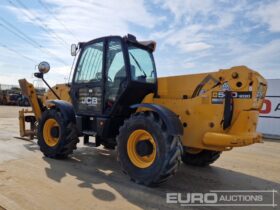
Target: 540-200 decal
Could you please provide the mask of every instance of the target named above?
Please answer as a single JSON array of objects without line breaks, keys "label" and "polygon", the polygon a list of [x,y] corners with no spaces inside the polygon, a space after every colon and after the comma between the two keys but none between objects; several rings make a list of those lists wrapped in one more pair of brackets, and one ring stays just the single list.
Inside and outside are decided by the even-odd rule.
[{"label": "540-200 decal", "polygon": [[[225,97],[225,92],[223,91],[215,91],[213,92],[212,93],[212,104],[222,104],[224,100],[223,100]],[[252,97],[252,92],[250,91],[232,91],[231,93],[233,98],[242,99],[251,99]]]}]

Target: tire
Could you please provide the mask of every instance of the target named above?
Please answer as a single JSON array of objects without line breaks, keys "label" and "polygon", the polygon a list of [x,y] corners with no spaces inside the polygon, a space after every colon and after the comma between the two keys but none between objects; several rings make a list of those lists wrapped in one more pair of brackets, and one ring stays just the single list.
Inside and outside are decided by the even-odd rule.
[{"label": "tire", "polygon": [[[46,109],[43,113],[38,125],[38,130],[37,134],[38,138],[38,144],[42,153],[47,157],[52,158],[58,159],[62,159],[67,158],[70,153],[71,155],[76,148],[76,146],[79,141],[76,128],[74,123],[66,120],[60,112],[54,109]],[[56,125],[51,127],[57,127],[58,132],[57,130],[56,134],[52,134],[48,132],[46,124],[55,121]],[[49,140],[48,140],[44,137],[49,137]],[[56,135],[54,138],[53,135]]]},{"label": "tire", "polygon": [[[117,152],[118,160],[122,168],[123,172],[129,176],[133,182],[148,186],[155,186],[166,181],[176,173],[180,164],[182,152],[183,152],[180,137],[169,133],[166,126],[156,113],[152,112],[140,112],[132,115],[129,119],[125,120],[124,125],[119,130],[119,134],[117,137]],[[149,158],[154,157],[154,159],[143,164],[135,164],[136,161],[131,158],[132,151],[128,151],[129,146],[133,140],[132,136],[138,132],[142,132],[150,134],[154,142],[151,154],[148,156],[144,156],[144,158]],[[146,138],[139,141],[147,142]],[[139,158],[143,158],[141,154]],[[144,151],[140,150],[138,151],[142,152]]]},{"label": "tire", "polygon": [[184,153],[182,156],[182,160],[186,165],[201,166],[199,167],[207,166],[215,162],[220,156],[221,152],[217,151],[203,150],[200,152],[195,154],[189,153],[186,151],[184,151]]}]

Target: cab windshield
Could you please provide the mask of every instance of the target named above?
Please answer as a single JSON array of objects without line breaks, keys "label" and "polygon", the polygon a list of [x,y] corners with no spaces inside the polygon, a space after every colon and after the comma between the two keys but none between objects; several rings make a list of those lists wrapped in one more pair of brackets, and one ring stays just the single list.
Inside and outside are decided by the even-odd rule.
[{"label": "cab windshield", "polygon": [[140,82],[155,83],[156,79],[156,71],[152,53],[147,50],[137,47],[129,43],[128,47],[129,59],[130,60],[131,76],[132,80]]}]

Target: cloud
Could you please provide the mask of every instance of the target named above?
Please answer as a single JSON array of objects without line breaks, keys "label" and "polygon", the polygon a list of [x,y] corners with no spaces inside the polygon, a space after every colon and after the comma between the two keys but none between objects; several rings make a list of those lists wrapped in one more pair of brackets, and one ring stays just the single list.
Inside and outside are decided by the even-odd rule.
[{"label": "cloud", "polygon": [[[200,52],[211,48],[215,49],[217,42],[215,37],[218,32],[225,30],[234,23],[236,16],[236,11],[239,11],[241,7],[237,7],[237,3],[233,6],[223,7],[215,1],[210,0],[204,1],[179,0],[171,1],[157,0],[163,5],[161,7],[170,11],[176,19],[172,20],[169,20],[169,30],[158,31],[152,34],[155,37],[161,41],[161,47],[166,48],[170,47],[174,48],[178,48],[180,53]],[[221,38],[219,41],[223,41]]]},{"label": "cloud", "polygon": [[0,84],[3,85],[3,84],[6,85],[18,85],[18,80],[21,79],[26,78],[26,77],[30,79],[32,78],[28,76],[32,76],[30,75],[26,75],[23,73],[19,73],[1,72],[0,77]]},{"label": "cloud", "polygon": [[216,24],[209,24],[209,26],[204,29],[208,30],[212,30],[223,29],[229,26],[233,23],[235,16],[233,13],[222,11],[221,11],[216,14],[216,15],[218,18],[218,20]]},{"label": "cloud", "polygon": [[187,15],[192,17],[196,15],[196,14],[205,15],[210,12],[213,8],[214,4],[212,0],[195,1],[191,0],[161,0],[157,2],[160,2],[162,6],[162,8],[167,9],[173,14],[175,18],[175,22],[176,22],[187,16]]},{"label": "cloud", "polygon": [[[135,1],[131,0],[108,1],[90,0],[80,1],[76,0],[47,0],[43,3],[49,8],[51,8],[52,13],[47,12],[43,7],[29,8],[29,12],[24,9],[25,8],[15,7],[11,5],[6,8],[17,15],[18,21],[34,25],[41,31],[39,36],[37,35],[36,39],[40,39],[41,43],[46,50],[50,51],[55,55],[70,64],[72,59],[69,55],[69,48],[71,43],[76,43],[79,41],[88,41],[101,36],[112,35],[124,35],[128,33],[134,33],[135,31],[132,26],[142,27],[148,29],[152,28],[161,21],[161,17],[156,17],[146,9],[144,0]],[[73,33],[69,34],[61,24],[63,24]],[[42,28],[48,29],[49,33],[46,33]],[[64,42],[69,44],[67,46]],[[61,37],[64,41],[60,40]]]},{"label": "cloud", "polygon": [[[26,1],[21,1],[27,5],[32,14],[39,17],[42,22],[56,34],[64,39],[69,45],[55,39],[53,33],[46,33],[40,29],[40,22],[25,17],[26,10],[8,4],[5,8],[17,18],[17,26],[38,42],[43,45],[44,50],[36,49],[22,42],[14,42],[11,46],[27,56],[40,60],[46,60],[50,62],[52,69],[46,77],[51,84],[59,83],[67,81],[73,57],[70,56],[69,48],[71,43],[76,43],[80,41],[87,41],[104,35],[124,35],[128,33],[135,34],[139,40],[148,39],[156,40],[158,45],[155,55],[160,76],[190,73],[213,70],[243,64],[256,69],[260,69],[266,76],[270,77],[274,71],[278,75],[280,64],[277,59],[280,49],[277,34],[280,30],[279,16],[280,12],[280,1],[254,1],[240,0],[232,1],[220,0],[216,1],[212,0],[197,1],[193,0],[156,0],[152,2],[147,0],[122,0],[118,1],[110,0],[101,1],[97,0],[43,0],[44,4],[51,9],[51,13],[35,4],[31,5]],[[35,69],[33,64],[14,54],[0,50],[0,54],[6,68],[12,71],[18,66],[17,72],[22,71],[29,75]],[[56,59],[62,59],[67,65],[62,64]],[[66,30],[63,24],[72,32],[70,33]],[[54,56],[44,52],[45,49]],[[30,27],[32,31],[28,31]]]},{"label": "cloud", "polygon": [[273,32],[280,32],[280,0],[276,1],[274,1],[268,4],[266,3],[262,3],[255,11],[251,12],[249,12],[249,16],[251,16],[251,19],[256,22],[260,21],[262,23],[268,25],[270,31]]},{"label": "cloud", "polygon": [[[70,73],[74,73],[72,72],[71,71],[71,66],[58,66],[60,67],[55,67],[51,69],[51,70],[47,75],[46,73],[46,78],[48,82],[52,85],[54,85],[60,83],[65,83],[69,82],[69,79]],[[71,83],[71,80],[70,81]]]},{"label": "cloud", "polygon": [[[33,34],[29,34],[26,30],[25,32],[44,47],[40,50],[30,46],[31,50],[24,50],[24,54],[31,57],[35,57],[41,60],[49,61],[53,70],[57,71],[57,77],[50,77],[53,83],[62,78],[62,82],[66,76],[66,69],[71,70],[67,67],[72,64],[73,57],[70,56],[70,44],[84,41],[88,41],[102,36],[113,35],[125,35],[128,33],[137,34],[137,38],[140,39],[142,34],[136,33],[135,28],[142,28],[147,30],[151,30],[165,18],[154,14],[148,11],[144,0],[124,0],[114,1],[106,0],[102,1],[96,0],[86,0],[82,1],[76,0],[44,0],[43,2],[52,12],[48,12],[42,7],[30,7],[27,2],[22,2],[28,7],[28,11],[16,4],[15,5],[7,4],[6,9],[15,14],[17,19],[20,23],[24,23],[21,27],[33,25],[38,31]],[[51,29],[48,34],[41,27]],[[68,45],[59,40],[56,36],[61,37]],[[62,67],[62,63],[58,60],[62,60],[66,65]],[[70,35],[65,27],[71,31]],[[62,24],[66,25],[63,28]],[[63,71],[63,77],[61,73]]]},{"label": "cloud", "polygon": [[[258,47],[254,46],[252,46],[250,50],[247,50],[247,52],[234,59],[234,62],[241,64],[244,64],[252,67],[256,69],[257,70],[262,70],[265,76],[269,77],[270,78],[280,77],[279,65],[280,51],[280,39],[276,40],[275,40],[268,42],[268,43]],[[272,69],[276,71],[272,75],[271,72],[267,72],[268,69]]]},{"label": "cloud", "polygon": [[[280,7],[278,2],[249,2],[241,0],[232,2],[230,1],[208,1],[199,8],[197,4],[201,4],[201,1],[186,1],[177,0],[173,1],[160,1],[163,8],[169,11],[174,16],[174,20],[169,20],[169,30],[158,31],[154,34],[160,42],[158,49],[165,50],[165,56],[169,58],[168,60],[161,60],[164,71],[169,75],[173,68],[177,70],[172,73],[179,74],[183,71],[176,69],[184,68],[187,73],[189,69],[197,72],[206,71],[229,67],[243,64],[261,71],[266,77],[272,77],[271,72],[279,71],[280,66],[279,59],[280,49],[278,42],[269,37],[270,34],[263,31],[263,24],[268,24],[271,31],[276,31],[278,27],[280,11]],[[183,63],[191,63],[191,69],[186,65],[185,67]],[[280,77],[279,73],[275,73],[278,77]],[[188,58],[186,62],[183,59]],[[170,60],[176,60],[172,63]]]},{"label": "cloud", "polygon": [[205,50],[211,48],[212,46],[203,42],[197,42],[193,43],[186,43],[182,45],[178,46],[185,52],[193,52]]},{"label": "cloud", "polygon": [[206,33],[202,32],[203,26],[195,24],[192,24],[176,30],[175,29],[171,29],[167,31],[160,32],[156,32],[153,36],[160,40],[160,44],[164,47],[168,47],[177,48],[182,52],[191,52],[198,51],[212,47],[211,46],[203,41],[206,40],[206,39],[208,35]]},{"label": "cloud", "polygon": [[[72,0],[48,0],[49,3],[56,5],[57,9],[55,10],[57,19],[67,23],[67,25],[73,32],[75,34],[83,39],[93,39],[95,34],[100,35],[107,35],[111,33],[115,34],[119,34],[121,31],[124,35],[129,29],[129,23],[135,24],[135,25],[147,28],[152,28],[158,23],[156,18],[153,14],[148,12],[146,8],[143,0],[134,1],[132,0],[128,0],[110,1],[106,0],[102,1],[96,0],[88,0],[84,1]],[[51,18],[48,20],[46,20],[49,25],[54,28],[61,28],[58,23]]]}]

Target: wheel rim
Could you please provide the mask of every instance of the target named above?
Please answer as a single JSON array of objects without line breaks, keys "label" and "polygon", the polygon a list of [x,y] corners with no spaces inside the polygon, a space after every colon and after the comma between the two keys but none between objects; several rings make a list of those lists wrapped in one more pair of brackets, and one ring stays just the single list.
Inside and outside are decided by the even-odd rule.
[{"label": "wheel rim", "polygon": [[[156,157],[156,144],[154,139],[152,135],[148,132],[142,129],[138,129],[131,133],[131,134],[128,139],[127,146],[127,150],[128,156],[131,161],[136,167],[141,168],[146,168],[152,165]],[[139,144],[144,144],[142,143],[146,144],[147,148],[151,148],[149,154],[143,155],[144,154],[139,154],[138,148]]]},{"label": "wheel rim", "polygon": [[57,145],[59,138],[53,135],[52,130],[54,128],[59,128],[59,126],[56,120],[51,118],[51,119],[46,120],[44,126],[43,131],[43,135],[45,142],[48,146],[52,147],[56,145]]}]

